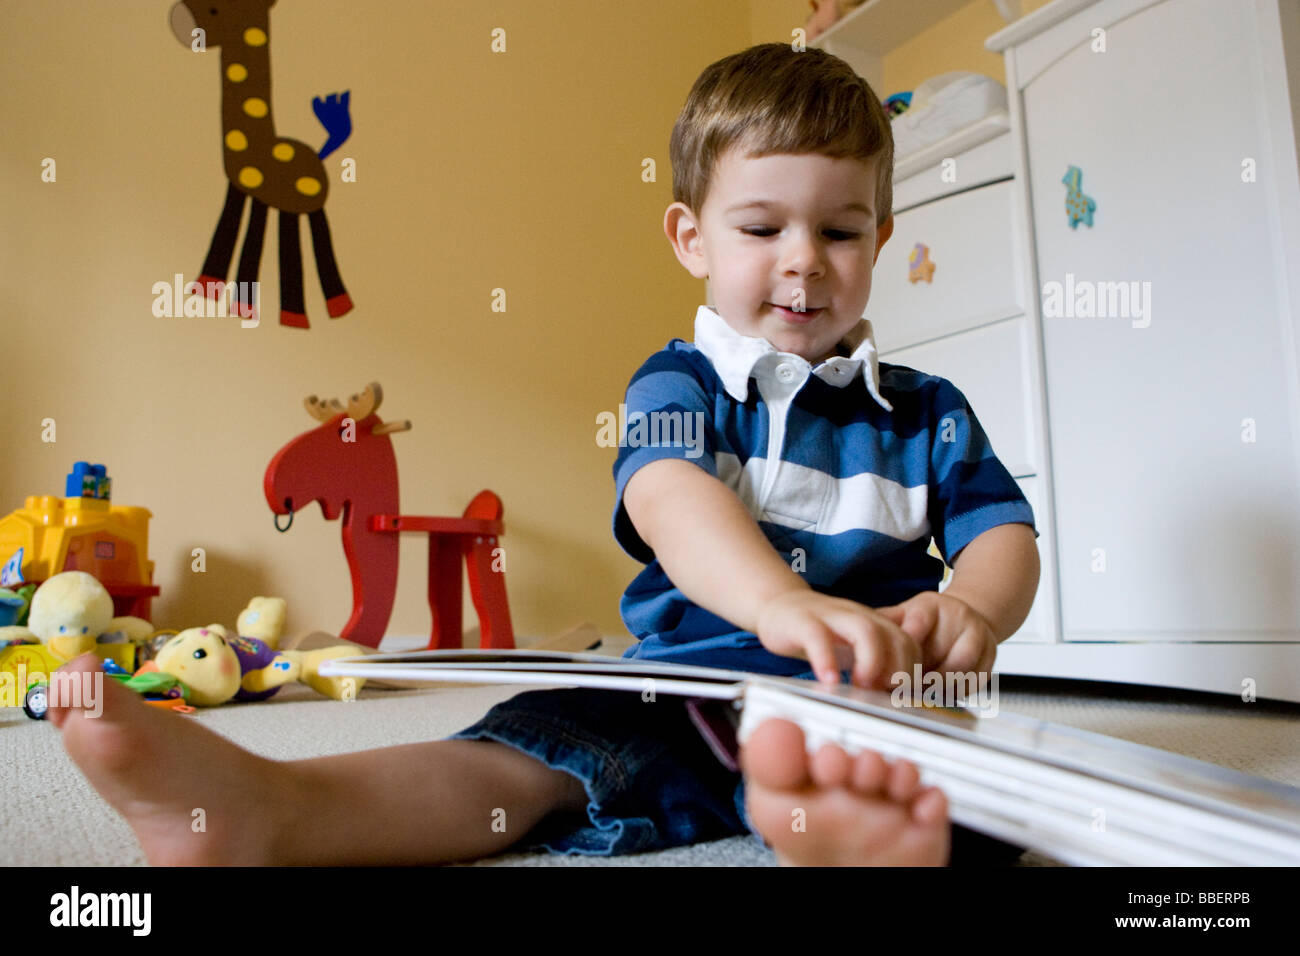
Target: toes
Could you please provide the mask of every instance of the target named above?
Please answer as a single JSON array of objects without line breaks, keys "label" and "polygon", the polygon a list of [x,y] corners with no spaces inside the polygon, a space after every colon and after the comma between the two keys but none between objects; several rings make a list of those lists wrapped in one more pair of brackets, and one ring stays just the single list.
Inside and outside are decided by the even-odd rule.
[{"label": "toes", "polygon": [[853,760],[841,747],[828,743],[821,746],[813,755],[810,762],[810,774],[815,785],[822,788],[834,788],[846,786],[849,782],[853,766]]},{"label": "toes", "polygon": [[740,761],[744,774],[762,786],[773,789],[790,790],[805,787],[808,782],[808,763],[803,732],[796,724],[784,719],[773,718],[762,722],[748,738],[741,750]]},{"label": "toes", "polygon": [[855,757],[852,775],[852,785],[856,791],[864,795],[877,795],[882,789],[888,774],[888,767],[883,758],[877,751],[863,750]]},{"label": "toes", "polygon": [[96,699],[94,674],[102,670],[101,660],[92,653],[88,652],[78,656],[49,675],[48,703],[47,718],[61,730],[72,711],[82,709],[87,704],[93,705]]},{"label": "toes", "polygon": [[919,771],[910,761],[900,758],[893,766],[889,775],[888,790],[890,798],[897,802],[908,801],[915,793],[920,781]]},{"label": "toes", "polygon": [[917,823],[924,826],[934,825],[948,818],[948,806],[945,794],[936,787],[929,787],[922,791],[912,803],[911,811],[912,819]]}]

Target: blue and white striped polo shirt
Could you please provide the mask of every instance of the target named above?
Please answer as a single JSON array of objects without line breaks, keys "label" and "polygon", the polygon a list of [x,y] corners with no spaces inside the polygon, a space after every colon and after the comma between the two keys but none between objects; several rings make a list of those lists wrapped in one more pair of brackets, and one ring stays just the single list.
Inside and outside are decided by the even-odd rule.
[{"label": "blue and white striped polo shirt", "polygon": [[628,479],[645,464],[664,457],[690,460],[737,493],[774,547],[818,591],[876,607],[895,604],[923,590],[938,590],[944,564],[927,551],[932,537],[949,566],[968,542],[997,524],[1034,523],[1033,510],[994,451],[963,394],[949,380],[878,360],[870,320],[863,319],[840,344],[850,355],[833,357],[815,367],[797,355],[777,351],[767,340],[737,334],[711,307],[697,310],[694,345],[675,338],[634,373],[626,394],[626,425],[613,471],[616,485],[614,536],[627,553],[648,564],[626,589],[620,612],[629,631],[640,639],[624,656],[791,676],[809,671],[807,662],[771,654],[756,637],[691,602],[674,586],[627,516],[622,499]]}]

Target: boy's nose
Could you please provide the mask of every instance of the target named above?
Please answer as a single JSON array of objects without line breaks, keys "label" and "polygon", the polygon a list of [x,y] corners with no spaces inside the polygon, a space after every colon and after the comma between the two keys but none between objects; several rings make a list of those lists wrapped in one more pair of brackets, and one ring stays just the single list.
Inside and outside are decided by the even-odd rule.
[{"label": "boy's nose", "polygon": [[809,276],[820,275],[824,268],[821,251],[817,244],[808,237],[795,235],[789,238],[782,248],[781,267],[783,274],[788,275]]}]

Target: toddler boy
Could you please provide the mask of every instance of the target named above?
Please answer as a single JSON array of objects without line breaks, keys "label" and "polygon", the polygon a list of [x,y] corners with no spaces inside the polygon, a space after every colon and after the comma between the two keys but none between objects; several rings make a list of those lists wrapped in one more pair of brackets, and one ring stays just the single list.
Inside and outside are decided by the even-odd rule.
[{"label": "toddler boy", "polygon": [[[767,43],[714,63],[697,79],[671,137],[675,195],[664,226],[681,264],[710,283],[714,305],[697,311],[693,346],[676,339],[640,367],[627,391],[628,419],[703,423],[701,430],[621,446],[615,466],[615,538],[647,566],[624,594],[622,615],[639,642],[627,656],[887,687],[891,675],[920,662],[929,670],[988,673],[997,646],[1025,620],[1039,575],[1032,513],[959,391],[945,380],[877,360],[867,309],[874,260],[892,230],[892,137],[876,95],[845,63],[823,52]],[[789,864],[943,864],[951,854],[946,802],[937,788],[922,788],[914,765],[827,745],[808,756],[801,731],[789,721],[769,720],[746,742],[738,773],[713,753],[681,698],[578,689],[522,692],[449,739],[296,762],[264,761],[193,723],[134,704],[115,682],[105,681],[103,718],[52,707],[69,751],[102,795],[129,819],[151,862],[439,862],[487,856],[513,846],[602,855],[642,851],[755,831]],[[942,563],[926,553],[931,534],[955,573],[941,595]],[[208,811],[204,834],[189,828],[195,805]],[[491,826],[496,810],[505,810],[509,833]],[[805,826],[790,826],[797,807]]]}]

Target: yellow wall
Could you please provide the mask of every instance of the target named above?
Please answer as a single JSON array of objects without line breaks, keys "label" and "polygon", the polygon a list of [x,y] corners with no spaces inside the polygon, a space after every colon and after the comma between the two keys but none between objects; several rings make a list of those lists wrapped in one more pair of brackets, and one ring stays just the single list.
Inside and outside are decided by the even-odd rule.
[{"label": "yellow wall", "polygon": [[[984,47],[984,41],[1007,25],[998,13],[992,0],[974,0],[946,19],[936,24],[885,56],[883,67],[885,91],[878,91],[883,98],[901,90],[910,90],[929,77],[957,70],[983,73],[1005,84],[1005,70],[1002,54],[989,52]],[[1046,4],[1049,0],[1021,0],[1021,16],[1026,15]]]},{"label": "yellow wall", "polygon": [[[192,54],[168,30],[169,2],[102,3],[97,0],[8,0],[0,78],[5,104],[0,166],[0,288],[7,366],[0,430],[0,502],[7,512],[29,494],[62,493],[64,476],[77,458],[108,464],[116,502],[151,508],[151,554],[162,591],[154,621],[177,627],[234,619],[251,594],[280,594],[289,600],[291,631],[341,628],[352,602],[338,528],[311,505],[284,536],[276,533],[261,488],[265,466],[281,444],[314,424],[301,406],[304,395],[345,395],[378,378],[387,394],[380,416],[413,419],[413,431],[395,436],[405,513],[457,515],[480,488],[492,487],[506,502],[507,585],[518,632],[551,634],[583,619],[619,631],[618,597],[640,565],[619,550],[610,533],[613,450],[595,445],[597,412],[616,409],[638,364],[674,336],[687,336],[704,288],[677,264],[660,226],[672,193],[667,148],[671,125],[701,67],[749,43],[746,3],[658,0],[651,4],[496,2],[490,4],[281,0],[271,11],[272,105],[279,132],[319,146],[326,136],[311,110],[311,97],[351,88],[353,137],[325,164],[337,176],[341,157],[356,159],[357,183],[333,182],[327,208],[340,269],[357,308],[344,318],[329,320],[310,259],[305,264],[309,332],[278,327],[276,218],[271,215],[262,263],[264,324],[243,330],[235,319],[153,318],[153,283],[199,272],[223,202],[217,53]],[[392,633],[428,632],[424,539],[405,540]],[[207,549],[207,573],[191,573],[191,548]],[[490,30],[506,28],[507,53],[490,52]],[[507,313],[491,312],[491,290],[506,289]],[[56,159],[57,182],[40,181],[44,157]],[[40,422],[55,418],[57,442],[42,443]],[[658,163],[657,182],[641,182],[645,157]]]},{"label": "yellow wall", "polygon": [[[108,464],[116,503],[149,507],[159,626],[230,623],[251,594],[279,594],[290,601],[290,632],[340,628],[352,604],[338,528],[310,505],[286,535],[276,534],[261,490],[265,465],[282,443],[313,425],[300,404],[308,393],[345,396],[375,378],[385,386],[384,418],[412,418],[415,430],[395,436],[405,514],[455,514],[481,487],[493,488],[506,502],[507,578],[516,630],[532,638],[586,619],[617,633],[619,594],[640,567],[615,545],[609,532],[614,450],[595,446],[597,412],[616,409],[632,371],[672,336],[687,337],[705,288],[677,265],[660,225],[672,192],[667,146],[671,123],[702,67],[751,43],[786,38],[807,12],[807,3],[754,0],[452,4],[284,0],[271,9],[272,105],[279,132],[319,147],[326,137],[311,110],[311,97],[350,88],[354,135],[326,164],[336,178],[343,158],[356,160],[357,183],[333,181],[327,211],[342,275],[357,307],[341,320],[328,319],[303,228],[309,332],[279,328],[276,218],[271,214],[262,262],[263,325],[243,330],[235,319],[154,318],[152,284],[198,274],[223,200],[217,53],[192,54],[169,33],[168,2],[114,3],[112,17],[98,0],[9,0],[0,75],[6,102],[0,164],[0,305],[8,360],[0,429],[0,509],[17,508],[27,494],[62,493],[64,475],[78,458]],[[952,68],[998,70],[980,44],[1001,25],[990,3],[978,0],[886,61],[891,89]],[[424,540],[406,538],[391,633],[427,632]],[[507,53],[490,52],[490,30],[506,29]],[[506,289],[507,313],[490,310],[492,289]],[[193,548],[206,549],[207,572],[191,571]],[[643,158],[657,162],[657,181],[641,182]],[[56,160],[57,181],[41,182],[42,160]],[[42,442],[41,422],[55,420],[57,441]]]}]

